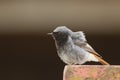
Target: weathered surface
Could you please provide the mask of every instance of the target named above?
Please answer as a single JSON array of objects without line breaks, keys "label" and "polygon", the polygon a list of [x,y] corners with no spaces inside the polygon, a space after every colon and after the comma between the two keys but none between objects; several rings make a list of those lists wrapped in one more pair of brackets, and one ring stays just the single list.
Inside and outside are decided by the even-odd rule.
[{"label": "weathered surface", "polygon": [[120,80],[120,66],[114,66],[116,65],[112,66],[114,65],[109,66],[99,65],[67,65],[67,67],[66,65],[64,69],[63,80]]}]

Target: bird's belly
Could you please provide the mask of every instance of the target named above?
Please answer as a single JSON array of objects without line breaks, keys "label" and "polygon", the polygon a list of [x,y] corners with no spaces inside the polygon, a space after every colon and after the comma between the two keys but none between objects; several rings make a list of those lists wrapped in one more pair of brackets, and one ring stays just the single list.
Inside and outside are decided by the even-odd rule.
[{"label": "bird's belly", "polygon": [[74,61],[76,60],[68,53],[61,52],[63,53],[58,53],[59,56],[61,60],[67,64],[74,64],[78,61]]},{"label": "bird's belly", "polygon": [[82,54],[81,52],[81,54],[72,50],[72,52],[70,51],[65,51],[58,53],[59,56],[61,60],[67,64],[82,64],[86,61],[85,57],[86,58],[85,54]]}]

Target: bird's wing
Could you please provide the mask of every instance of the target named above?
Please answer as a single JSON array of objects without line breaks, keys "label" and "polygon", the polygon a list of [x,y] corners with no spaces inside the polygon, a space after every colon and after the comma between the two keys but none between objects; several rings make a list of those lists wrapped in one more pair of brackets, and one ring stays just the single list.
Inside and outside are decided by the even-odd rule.
[{"label": "bird's wing", "polygon": [[[94,55],[94,57],[96,57],[99,61],[101,64],[106,65],[111,65],[109,63],[102,59],[102,56],[100,55],[88,44],[85,45],[84,43],[82,46],[80,44],[80,47],[84,48],[85,50]],[[76,45],[78,45],[77,43]]]},{"label": "bird's wing", "polygon": [[[103,60],[101,55],[100,55],[88,44],[84,34],[84,33],[80,31],[78,32],[74,32],[72,36],[72,41],[73,39],[74,44],[82,48],[92,54],[98,59],[101,64],[105,65],[109,65],[109,63],[108,63],[104,60]],[[77,35],[77,36],[76,37],[76,35]]]},{"label": "bird's wing", "polygon": [[97,53],[87,42],[82,43],[77,41],[78,42],[74,42],[74,44],[78,46],[91,53],[97,56],[102,58],[102,56]]},{"label": "bird's wing", "polygon": [[96,55],[97,55],[97,56],[102,58],[103,57],[99,55],[87,42],[86,37],[85,39],[85,34],[81,31],[77,31],[79,32],[73,32],[72,37],[72,41],[73,39],[74,44],[85,49],[87,51]]},{"label": "bird's wing", "polygon": [[97,53],[88,43],[86,45],[80,46],[83,48],[87,51],[97,56],[102,58],[102,56]]}]

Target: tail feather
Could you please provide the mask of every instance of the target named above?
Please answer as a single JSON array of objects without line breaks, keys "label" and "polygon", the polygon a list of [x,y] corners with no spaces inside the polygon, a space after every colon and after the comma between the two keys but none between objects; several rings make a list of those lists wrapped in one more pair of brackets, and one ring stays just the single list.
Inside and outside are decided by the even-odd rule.
[{"label": "tail feather", "polygon": [[101,64],[106,65],[110,65],[110,64],[101,58],[95,55],[94,55],[99,61]]}]

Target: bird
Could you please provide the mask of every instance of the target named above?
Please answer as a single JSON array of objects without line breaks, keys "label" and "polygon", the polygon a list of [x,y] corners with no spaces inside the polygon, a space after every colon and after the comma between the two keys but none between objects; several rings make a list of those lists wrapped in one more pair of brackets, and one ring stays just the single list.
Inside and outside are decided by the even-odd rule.
[{"label": "bird", "polygon": [[52,36],[55,41],[55,43],[58,55],[63,62],[69,65],[79,65],[83,64],[87,62],[93,61],[95,62],[99,62],[104,65],[111,65],[103,59],[102,56],[97,53],[88,43],[86,39],[86,37],[83,31],[78,31],[74,32],[65,26],[59,26],[57,27],[50,33],[47,34],[51,35],[52,35]]}]

